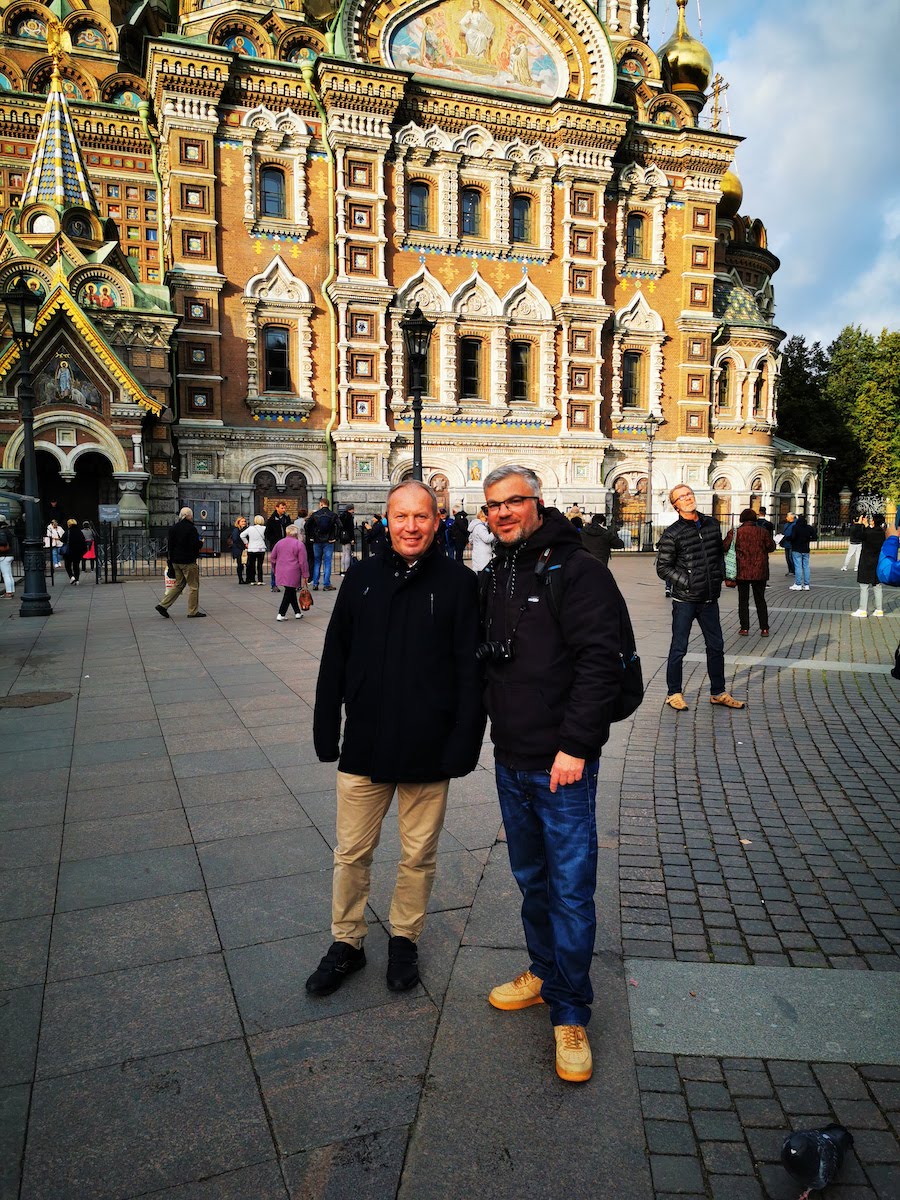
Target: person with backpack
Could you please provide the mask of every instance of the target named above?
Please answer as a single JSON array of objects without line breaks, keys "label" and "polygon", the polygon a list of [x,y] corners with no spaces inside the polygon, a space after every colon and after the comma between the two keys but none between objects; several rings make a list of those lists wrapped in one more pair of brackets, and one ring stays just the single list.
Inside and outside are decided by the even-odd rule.
[{"label": "person with backpack", "polygon": [[597,870],[596,797],[600,750],[607,740],[622,686],[621,625],[624,603],[609,569],[584,550],[578,530],[556,509],[543,506],[540,480],[530,468],[511,464],[491,472],[483,482],[489,529],[497,540],[497,554],[481,574],[483,641],[478,653],[485,668],[485,704],[491,723],[496,782],[512,871],[523,897],[522,918],[530,962],[512,981],[494,987],[488,997],[491,1006],[507,1012],[547,1003],[554,1036],[556,1074],[569,1082],[585,1082],[592,1074],[592,1055],[586,1032],[593,998],[590,973],[596,928],[594,897]]},{"label": "person with backpack", "polygon": [[594,557],[605,565],[609,563],[612,549],[624,549],[624,544],[621,538],[614,532],[607,528],[605,514],[593,514],[589,526],[580,530],[580,534],[584,548]]},{"label": "person with backpack", "polygon": [[321,576],[324,592],[337,590],[331,585],[331,576],[334,547],[340,533],[338,517],[329,507],[327,498],[321,497],[318,502],[318,509],[308,520],[306,526],[307,539],[313,550],[313,591],[319,590],[319,581]]}]

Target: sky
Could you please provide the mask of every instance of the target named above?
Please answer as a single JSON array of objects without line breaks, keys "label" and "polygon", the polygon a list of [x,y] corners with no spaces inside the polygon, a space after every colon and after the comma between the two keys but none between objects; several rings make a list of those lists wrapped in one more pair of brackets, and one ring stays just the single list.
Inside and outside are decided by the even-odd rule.
[{"label": "sky", "polygon": [[[768,245],[782,263],[774,278],[777,324],[789,334],[828,344],[846,324],[859,325],[876,334],[884,328],[900,331],[900,84],[900,0],[700,0],[703,41],[729,86],[726,96],[731,132],[745,138],[734,161],[745,192],[741,213],[762,220],[768,232]],[[673,0],[650,0],[650,44],[656,50],[675,28],[678,8]],[[700,36],[697,0],[688,0],[688,26],[693,36]]]}]

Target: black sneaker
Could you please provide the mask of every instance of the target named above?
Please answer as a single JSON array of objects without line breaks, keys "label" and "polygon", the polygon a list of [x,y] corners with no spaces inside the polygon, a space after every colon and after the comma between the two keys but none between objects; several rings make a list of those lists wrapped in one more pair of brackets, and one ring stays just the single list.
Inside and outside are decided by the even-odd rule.
[{"label": "black sneaker", "polygon": [[306,991],[312,995],[323,996],[331,994],[341,986],[346,976],[363,968],[366,964],[365,951],[361,948],[357,949],[347,943],[334,941],[316,969],[306,982]]},{"label": "black sneaker", "polygon": [[162,616],[169,619],[169,614],[166,608],[159,604],[155,606],[156,611]]},{"label": "black sneaker", "polygon": [[396,992],[407,991],[420,982],[417,964],[417,946],[410,940],[401,936],[394,936],[389,939],[389,954],[386,978],[389,989]]}]

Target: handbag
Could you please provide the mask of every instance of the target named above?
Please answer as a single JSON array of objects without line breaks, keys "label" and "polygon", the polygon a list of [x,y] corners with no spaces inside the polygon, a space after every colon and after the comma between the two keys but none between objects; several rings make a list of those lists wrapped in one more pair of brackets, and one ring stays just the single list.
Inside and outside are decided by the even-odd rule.
[{"label": "handbag", "polygon": [[83,561],[94,561],[96,558],[96,553],[93,541],[89,546],[83,557]]},{"label": "handbag", "polygon": [[314,602],[311,593],[307,587],[302,587],[298,593],[298,603],[301,611],[307,611],[312,607]]},{"label": "handbag", "polygon": [[724,570],[726,585],[733,586],[736,580],[737,570],[736,535],[732,537],[730,548],[725,552],[724,561]]}]

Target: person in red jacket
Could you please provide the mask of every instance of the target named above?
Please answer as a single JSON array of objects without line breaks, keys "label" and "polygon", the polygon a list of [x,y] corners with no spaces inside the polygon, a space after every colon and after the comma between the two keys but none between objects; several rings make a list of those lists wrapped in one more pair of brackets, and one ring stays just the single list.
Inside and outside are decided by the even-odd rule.
[{"label": "person in red jacket", "polygon": [[756,512],[749,507],[740,513],[738,531],[731,530],[724,540],[723,547],[727,553],[734,539],[737,561],[738,609],[741,636],[749,635],[749,597],[752,590],[761,636],[769,636],[767,603],[765,597],[766,584],[769,578],[769,554],[775,551],[776,547],[772,533],[760,524]]}]

